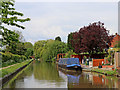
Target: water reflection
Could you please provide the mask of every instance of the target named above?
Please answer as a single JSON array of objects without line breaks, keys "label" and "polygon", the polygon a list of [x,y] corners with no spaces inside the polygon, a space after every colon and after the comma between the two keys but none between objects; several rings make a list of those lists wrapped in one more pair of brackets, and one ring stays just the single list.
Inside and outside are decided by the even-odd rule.
[{"label": "water reflection", "polygon": [[24,70],[19,76],[12,80],[7,84],[3,87],[6,88],[67,88],[67,83],[64,79],[60,77],[58,72],[56,68],[56,65],[53,63],[41,63],[36,61],[36,62],[34,61],[31,65]]},{"label": "water reflection", "polygon": [[120,88],[120,78],[113,77],[101,75],[97,73],[85,72],[80,73],[82,74],[72,73],[66,73],[62,71],[58,70],[57,65],[53,63],[43,63],[35,61],[21,73],[10,81],[9,83],[4,86],[4,88],[35,88]]}]

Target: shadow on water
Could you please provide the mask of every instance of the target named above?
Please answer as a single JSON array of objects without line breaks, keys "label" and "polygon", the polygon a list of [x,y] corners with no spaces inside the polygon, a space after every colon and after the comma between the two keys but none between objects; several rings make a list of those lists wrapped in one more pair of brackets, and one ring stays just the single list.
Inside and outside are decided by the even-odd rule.
[{"label": "shadow on water", "polygon": [[59,70],[57,65],[54,63],[44,63],[36,61],[35,61],[32,63],[16,76],[5,85],[4,88],[36,88],[120,88],[120,78],[107,76],[101,75],[97,73],[85,72],[80,73],[82,74],[74,73],[66,73],[62,71]]}]

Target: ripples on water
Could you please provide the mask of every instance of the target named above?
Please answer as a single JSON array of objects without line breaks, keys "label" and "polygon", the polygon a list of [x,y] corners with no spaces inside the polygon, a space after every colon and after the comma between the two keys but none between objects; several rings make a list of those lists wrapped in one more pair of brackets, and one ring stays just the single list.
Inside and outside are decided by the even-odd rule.
[{"label": "ripples on water", "polygon": [[57,65],[53,63],[42,63],[35,61],[37,62],[34,62],[29,66],[22,71],[23,72],[19,74],[10,81],[3,87],[6,88],[119,88],[120,90],[120,78],[112,77],[106,77],[106,76],[95,73],[87,72],[83,72],[80,74],[73,73],[71,74],[65,73],[61,71],[59,71]]}]

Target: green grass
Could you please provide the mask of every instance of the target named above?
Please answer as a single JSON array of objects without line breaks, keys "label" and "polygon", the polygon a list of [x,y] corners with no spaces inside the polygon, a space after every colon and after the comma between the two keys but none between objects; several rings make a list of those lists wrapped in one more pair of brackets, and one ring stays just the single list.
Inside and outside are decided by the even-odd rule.
[{"label": "green grass", "polygon": [[0,77],[4,77],[4,76],[9,74],[13,72],[17,69],[29,63],[31,60],[27,60],[21,63],[19,63],[13,66],[0,70],[0,71],[2,74],[1,73]]},{"label": "green grass", "polygon": [[111,69],[111,71],[99,69],[92,69],[92,71],[93,71],[106,74],[109,75],[114,75],[118,74],[115,69],[113,72]]}]

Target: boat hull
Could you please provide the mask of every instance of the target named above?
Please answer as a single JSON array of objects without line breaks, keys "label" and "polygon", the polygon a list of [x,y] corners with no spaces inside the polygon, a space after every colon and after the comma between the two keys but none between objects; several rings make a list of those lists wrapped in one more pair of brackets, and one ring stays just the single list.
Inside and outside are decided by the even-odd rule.
[{"label": "boat hull", "polygon": [[67,65],[59,65],[58,63],[58,68],[63,71],[68,72],[72,72],[70,73],[74,72],[78,72],[81,73],[82,72],[82,68],[79,66],[75,66],[67,67]]}]

